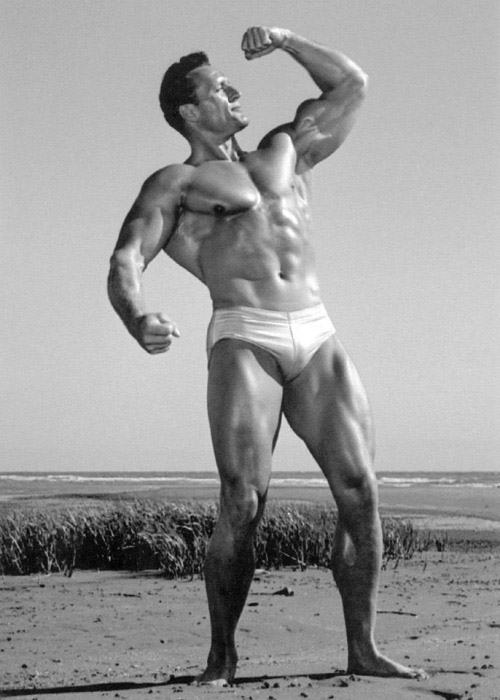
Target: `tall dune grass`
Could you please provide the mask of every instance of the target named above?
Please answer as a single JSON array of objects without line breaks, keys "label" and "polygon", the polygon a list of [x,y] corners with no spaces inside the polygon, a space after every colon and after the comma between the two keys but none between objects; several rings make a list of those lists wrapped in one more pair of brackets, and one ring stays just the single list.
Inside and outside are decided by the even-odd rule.
[{"label": "tall dune grass", "polygon": [[[215,527],[218,511],[213,503],[171,504],[137,500],[130,502],[110,502],[73,508],[52,508],[13,509],[0,515],[0,574],[7,575],[60,572],[70,575],[76,569],[146,570],[157,569],[170,578],[202,576],[206,547]],[[278,569],[290,565],[305,568],[309,566],[327,567],[330,563],[336,519],[336,513],[332,508],[321,504],[271,502],[255,536],[256,563],[259,568]],[[396,519],[383,519],[384,560],[408,559],[416,553],[433,547],[444,548],[443,540],[436,541],[431,534],[417,531],[410,522]]]}]

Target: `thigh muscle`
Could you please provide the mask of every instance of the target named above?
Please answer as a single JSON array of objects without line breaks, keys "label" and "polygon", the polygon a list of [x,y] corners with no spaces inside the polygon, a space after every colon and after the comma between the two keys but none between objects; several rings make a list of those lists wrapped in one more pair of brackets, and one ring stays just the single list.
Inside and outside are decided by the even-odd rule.
[{"label": "thigh muscle", "polygon": [[332,336],[323,345],[303,372],[285,388],[284,412],[292,428],[305,442],[324,473],[336,497],[346,489],[359,487],[371,478],[374,445],[371,415],[367,398],[356,369],[336,336]]},{"label": "thigh muscle", "polygon": [[232,339],[218,341],[212,350],[209,369],[208,388],[208,411],[214,449],[223,489],[231,490],[251,486],[263,495],[267,490],[270,474],[272,453],[280,422],[282,395],[281,377],[275,361],[267,352],[244,342]]}]

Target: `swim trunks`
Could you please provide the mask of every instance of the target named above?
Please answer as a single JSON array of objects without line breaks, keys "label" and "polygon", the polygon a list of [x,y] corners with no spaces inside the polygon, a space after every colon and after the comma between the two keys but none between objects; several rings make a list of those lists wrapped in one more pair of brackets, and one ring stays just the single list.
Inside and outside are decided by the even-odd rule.
[{"label": "swim trunks", "polygon": [[323,305],[320,304],[314,307],[292,312],[285,312],[240,306],[215,310],[209,325],[207,335],[207,353],[209,361],[213,345],[223,338],[238,339],[260,347],[275,357],[281,369],[284,379],[288,381],[298,376],[307,365],[320,346],[334,333],[335,329]]}]

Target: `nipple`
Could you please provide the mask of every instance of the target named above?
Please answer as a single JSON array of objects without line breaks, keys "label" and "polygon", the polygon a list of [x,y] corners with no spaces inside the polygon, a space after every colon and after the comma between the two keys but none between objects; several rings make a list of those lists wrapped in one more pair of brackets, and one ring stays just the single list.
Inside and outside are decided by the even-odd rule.
[{"label": "nipple", "polygon": [[223,216],[226,212],[226,210],[224,206],[219,204],[215,204],[213,208],[213,211],[216,216]]}]

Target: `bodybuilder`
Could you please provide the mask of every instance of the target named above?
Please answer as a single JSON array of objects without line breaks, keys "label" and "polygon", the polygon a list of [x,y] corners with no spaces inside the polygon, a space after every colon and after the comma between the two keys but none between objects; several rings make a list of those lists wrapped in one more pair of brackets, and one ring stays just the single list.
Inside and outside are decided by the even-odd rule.
[{"label": "bodybuilder", "polygon": [[206,584],[213,637],[206,667],[198,681],[222,685],[233,681],[237,662],[234,634],[254,574],[253,535],[263,512],[270,479],[272,455],[283,414],[297,435],[304,441],[326,477],[339,511],[332,568],[342,598],[348,644],[348,673],[411,677],[422,675],[381,655],[374,642],[377,589],[382,550],[376,483],[372,469],[373,441],[370,411],[362,384],[322,304],[311,243],[312,229],[309,209],[311,168],[337,150],[350,132],[366,92],[367,78],[360,68],[341,53],[319,45],[285,29],[254,27],[245,32],[241,47],[247,59],[256,59],[279,49],[290,55],[308,72],[320,95],[301,103],[292,121],[270,131],[253,152],[242,152],[234,136],[249,123],[240,106],[240,94],[223,73],[211,66],[205,53],[189,54],[168,69],[161,84],[160,103],[167,122],[186,138],[192,151],[185,163],[167,166],[147,179],[122,228],[111,262],[109,293],[112,304],[134,338],[150,354],[164,353],[179,334],[176,324],[163,313],[146,311],[141,277],[149,264],[162,250],[207,286],[213,303],[213,314],[208,330],[208,409],[213,446],[221,481],[220,515],[206,558]]}]

